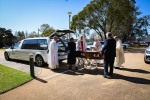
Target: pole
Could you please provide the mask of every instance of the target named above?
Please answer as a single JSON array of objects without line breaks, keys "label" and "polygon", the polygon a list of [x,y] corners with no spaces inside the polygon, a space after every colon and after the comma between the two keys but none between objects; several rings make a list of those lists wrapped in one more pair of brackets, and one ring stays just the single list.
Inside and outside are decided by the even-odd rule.
[{"label": "pole", "polygon": [[[70,28],[70,20],[72,12],[68,12],[69,18],[69,30]],[[69,40],[70,38],[70,33],[69,35]]]},{"label": "pole", "polygon": [[[71,15],[69,13],[69,30],[70,28],[70,19]],[[69,34],[69,40],[70,38],[70,32]]]},{"label": "pole", "polygon": [[30,70],[30,75],[33,77],[35,77],[34,69],[34,65],[33,54],[31,53],[29,54],[29,58]]},{"label": "pole", "polygon": [[71,15],[69,13],[69,30],[70,28],[70,19]]}]

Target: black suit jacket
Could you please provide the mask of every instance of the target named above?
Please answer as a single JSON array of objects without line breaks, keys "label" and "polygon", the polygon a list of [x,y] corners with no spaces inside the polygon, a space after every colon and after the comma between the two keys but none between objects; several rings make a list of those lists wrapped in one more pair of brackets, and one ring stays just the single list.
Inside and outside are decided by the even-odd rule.
[{"label": "black suit jacket", "polygon": [[107,39],[104,41],[104,46],[102,50],[102,54],[104,54],[104,58],[105,60],[114,59],[115,56],[116,58],[116,43],[115,39],[114,39],[111,37]]}]

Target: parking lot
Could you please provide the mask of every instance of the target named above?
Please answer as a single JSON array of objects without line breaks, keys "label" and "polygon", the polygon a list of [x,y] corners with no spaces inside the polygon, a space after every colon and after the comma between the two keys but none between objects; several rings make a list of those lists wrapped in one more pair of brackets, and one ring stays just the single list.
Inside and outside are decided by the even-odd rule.
[{"label": "parking lot", "polygon": [[[97,72],[94,68],[90,70],[86,68],[87,69],[79,69],[79,70],[75,72],[68,70],[68,68],[65,61],[64,62],[60,64],[60,69],[56,70],[50,70],[47,66],[43,67],[36,67],[36,70],[38,79],[33,80],[24,85],[21,86],[8,92],[1,95],[0,96],[0,100],[54,100],[149,100],[150,96],[150,65],[144,63],[144,51],[143,50],[139,51],[127,52],[125,54],[126,61],[123,65],[124,67],[120,69],[114,69],[114,75],[113,79],[109,79],[103,78],[103,65],[100,65]],[[21,67],[29,67],[29,65],[23,63],[13,62],[8,62],[4,60],[3,56],[1,56],[0,60],[2,64],[10,66],[12,66],[12,63],[16,64],[15,66],[20,68]],[[1,53],[2,55],[2,51],[0,51]],[[22,70],[23,68],[19,69]]]}]

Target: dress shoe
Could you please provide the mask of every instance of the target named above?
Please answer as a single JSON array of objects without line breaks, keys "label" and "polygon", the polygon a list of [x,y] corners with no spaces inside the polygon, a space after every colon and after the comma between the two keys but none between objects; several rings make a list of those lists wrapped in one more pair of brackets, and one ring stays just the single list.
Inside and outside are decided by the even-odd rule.
[{"label": "dress shoe", "polygon": [[103,75],[104,78],[107,78],[107,75]]}]

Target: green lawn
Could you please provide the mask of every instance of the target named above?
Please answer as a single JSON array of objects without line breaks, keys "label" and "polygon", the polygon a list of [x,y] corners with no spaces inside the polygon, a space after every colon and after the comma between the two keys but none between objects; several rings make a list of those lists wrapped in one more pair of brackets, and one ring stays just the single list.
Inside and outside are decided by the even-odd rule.
[{"label": "green lawn", "polygon": [[6,48],[0,48],[1,52],[2,51],[6,50]]},{"label": "green lawn", "polygon": [[24,72],[22,72],[18,70],[11,68],[8,67],[0,64],[0,94],[1,94],[17,87],[33,79],[30,75]]}]

